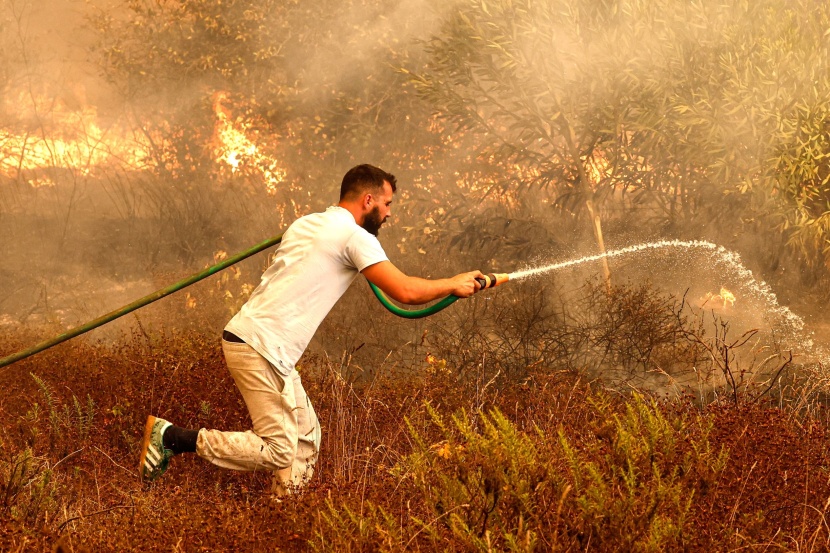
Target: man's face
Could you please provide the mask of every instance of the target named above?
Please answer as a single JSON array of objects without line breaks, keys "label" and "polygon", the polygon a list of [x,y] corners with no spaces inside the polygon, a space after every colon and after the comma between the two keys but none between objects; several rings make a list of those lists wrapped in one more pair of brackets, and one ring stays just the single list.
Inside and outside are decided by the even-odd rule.
[{"label": "man's face", "polygon": [[373,205],[370,211],[365,215],[362,227],[368,232],[377,236],[382,225],[391,214],[391,208],[393,193],[391,186],[388,182],[384,182],[383,191],[378,194],[371,194]]}]

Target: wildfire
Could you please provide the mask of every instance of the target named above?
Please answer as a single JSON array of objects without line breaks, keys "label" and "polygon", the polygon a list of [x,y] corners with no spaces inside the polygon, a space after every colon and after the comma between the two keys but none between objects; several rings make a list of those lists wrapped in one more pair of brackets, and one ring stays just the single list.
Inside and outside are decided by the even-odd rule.
[{"label": "wildfire", "polygon": [[[6,100],[20,107],[19,111],[28,122],[25,130],[6,128],[0,129],[0,174],[13,178],[24,176],[33,187],[54,186],[54,182],[45,176],[37,175],[36,171],[48,168],[59,168],[72,170],[81,175],[89,175],[98,167],[114,162],[133,168],[143,168],[149,155],[147,146],[116,127],[101,129],[95,107],[72,110],[60,102],[46,97],[31,99],[21,93],[16,100]],[[34,106],[27,113],[25,106]]]},{"label": "wildfire", "polygon": [[[163,143],[163,138],[155,137],[152,145],[147,131],[130,130],[130,125],[120,122],[103,124],[95,106],[71,109],[61,100],[45,94],[34,96],[25,91],[2,99],[7,111],[17,113],[19,119],[15,126],[0,127],[0,176],[24,180],[33,187],[55,186],[56,181],[61,181],[49,169],[67,170],[81,176],[93,175],[97,169],[115,167],[132,171],[148,169],[155,163],[162,163],[169,169],[177,164],[175,157],[169,159],[159,156],[159,144]],[[222,102],[228,99],[226,92],[214,95],[213,104],[215,114],[214,133],[212,145],[216,163],[230,167],[232,172],[253,171],[261,174],[270,193],[276,192],[277,186],[285,180],[286,174],[274,159],[263,153],[256,143],[256,133],[249,118],[239,117],[234,119]],[[85,94],[80,89],[76,95],[82,100]]]},{"label": "wildfire", "polygon": [[702,304],[712,303],[714,307],[726,308],[735,306],[736,296],[730,291],[722,286],[718,294],[707,293],[703,300]]},{"label": "wildfire", "polygon": [[601,152],[597,152],[592,158],[588,159],[586,164],[587,168],[587,172],[591,184],[595,187],[610,175],[611,170],[609,166],[609,162]]},{"label": "wildfire", "polygon": [[730,307],[735,305],[736,298],[734,294],[728,290],[722,287],[718,296],[723,300],[725,306],[728,304]]},{"label": "wildfire", "polygon": [[230,112],[221,103],[227,99],[227,93],[219,92],[214,97],[213,105],[216,121],[214,133],[216,161],[230,166],[233,173],[239,171],[242,166],[249,165],[255,168],[262,173],[269,193],[275,193],[279,184],[285,180],[287,174],[279,167],[277,162],[261,152],[256,144],[248,137],[248,133],[253,134],[250,123],[246,124],[241,118],[232,119]]}]

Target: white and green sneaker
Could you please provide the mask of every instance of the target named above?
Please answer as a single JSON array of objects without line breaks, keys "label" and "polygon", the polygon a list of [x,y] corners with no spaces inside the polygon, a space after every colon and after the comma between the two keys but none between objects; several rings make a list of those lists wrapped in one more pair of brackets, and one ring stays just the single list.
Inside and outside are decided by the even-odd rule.
[{"label": "white and green sneaker", "polygon": [[151,482],[155,480],[159,477],[167,470],[170,458],[174,455],[173,451],[164,447],[162,437],[165,430],[173,424],[163,419],[150,415],[147,420],[141,447],[140,466],[140,471],[141,479],[146,482]]}]

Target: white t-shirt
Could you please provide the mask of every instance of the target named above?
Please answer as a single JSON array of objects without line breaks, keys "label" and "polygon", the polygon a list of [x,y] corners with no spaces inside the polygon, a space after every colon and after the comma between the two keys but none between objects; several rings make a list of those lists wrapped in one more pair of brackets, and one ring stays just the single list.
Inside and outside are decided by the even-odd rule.
[{"label": "white t-shirt", "polygon": [[238,336],[275,366],[284,375],[291,373],[319,325],[337,301],[343,295],[360,271],[369,266],[388,259],[377,238],[358,225],[350,211],[338,206],[331,206],[324,212],[305,216],[295,221],[284,234],[273,263],[263,274],[260,285],[254,290],[248,300],[226,326],[226,330]]}]

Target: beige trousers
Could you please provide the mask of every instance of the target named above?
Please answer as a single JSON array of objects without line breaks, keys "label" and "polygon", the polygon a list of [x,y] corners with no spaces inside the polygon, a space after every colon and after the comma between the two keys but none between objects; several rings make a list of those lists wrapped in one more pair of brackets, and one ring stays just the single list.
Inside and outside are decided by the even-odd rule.
[{"label": "beige trousers", "polygon": [[318,419],[302,385],[299,373],[295,369],[287,376],[283,376],[263,357],[247,344],[223,341],[222,345],[228,368],[246,404],[253,423],[252,430],[241,432],[228,432],[216,430],[201,429],[198,435],[196,451],[199,456],[218,466],[236,470],[250,471],[265,470],[274,471],[274,492],[281,495],[301,487],[313,475],[313,467],[318,457],[321,434]]}]

